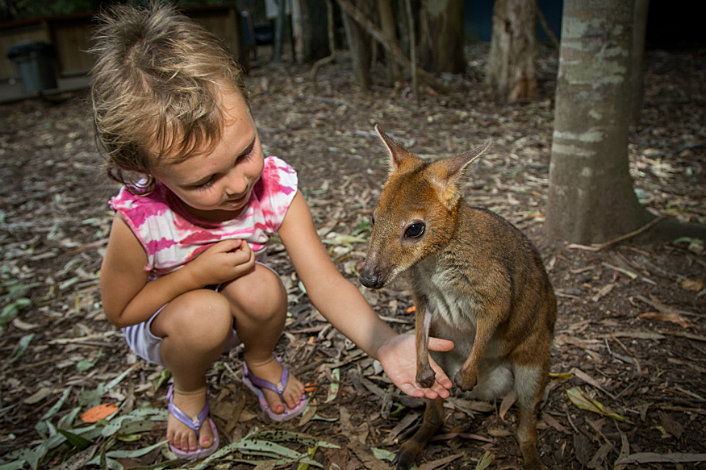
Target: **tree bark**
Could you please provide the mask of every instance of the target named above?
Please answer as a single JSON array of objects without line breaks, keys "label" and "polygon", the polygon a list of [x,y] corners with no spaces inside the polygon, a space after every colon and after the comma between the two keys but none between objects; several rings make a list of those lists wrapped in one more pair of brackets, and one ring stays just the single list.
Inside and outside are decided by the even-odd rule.
[{"label": "tree bark", "polygon": [[297,63],[310,63],[327,56],[333,52],[330,45],[331,41],[327,39],[328,15],[326,5],[319,0],[292,0],[292,34],[293,36],[295,56]]},{"label": "tree bark", "polygon": [[[357,22],[386,49],[397,62],[406,68],[411,70],[412,65],[410,61],[404,54],[398,45],[387,41],[382,31],[372,23],[365,14],[348,0],[337,0],[338,4],[344,12]],[[416,71],[418,78],[438,90],[444,91],[448,88],[439,80],[435,80],[434,76],[417,67]]]},{"label": "tree bark", "polygon": [[[377,0],[378,10],[380,18],[380,22],[383,34],[387,41],[391,43],[396,42],[397,38],[396,31],[396,24],[390,0]],[[385,49],[385,51],[389,82],[393,84],[401,79],[402,73],[399,65],[394,59],[389,51]]]},{"label": "tree bark", "polygon": [[490,53],[486,79],[488,84],[497,96],[508,101],[535,98],[537,94],[535,64],[538,53],[536,35],[536,0],[495,0],[493,15],[493,23]]},{"label": "tree bark", "polygon": [[632,24],[634,17],[634,1],[612,0],[565,0],[556,95],[554,128],[549,179],[550,183],[545,230],[550,237],[583,244],[604,242],[639,228],[653,218],[638,202],[629,172],[628,147],[628,135],[631,111],[631,78]]},{"label": "tree bark", "polygon": [[643,102],[644,88],[644,56],[649,0],[635,0],[634,27],[633,34],[632,57],[632,92],[631,115],[631,126],[636,127],[639,123],[640,116]]},{"label": "tree bark", "polygon": [[[359,85],[364,90],[370,89],[371,81],[370,69],[371,55],[371,43],[369,35],[364,28],[346,12],[342,12],[342,17],[353,65],[353,70]],[[356,7],[364,16],[367,9],[366,0],[356,0]]]},{"label": "tree bark", "polygon": [[464,43],[464,0],[422,0],[419,10],[419,63],[423,69],[432,72],[440,72],[461,73],[465,70]]}]

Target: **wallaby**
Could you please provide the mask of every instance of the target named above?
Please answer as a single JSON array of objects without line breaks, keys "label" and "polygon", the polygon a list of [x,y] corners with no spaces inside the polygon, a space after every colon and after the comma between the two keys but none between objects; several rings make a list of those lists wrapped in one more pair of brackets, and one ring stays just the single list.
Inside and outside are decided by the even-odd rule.
[{"label": "wallaby", "polygon": [[[392,167],[373,217],[373,224],[368,253],[359,280],[368,288],[381,288],[405,271],[410,277],[416,310],[415,321],[417,349],[417,382],[426,387],[433,385],[435,375],[428,361],[428,339],[430,335],[453,340],[456,348],[449,352],[431,354],[462,391],[470,391],[473,397],[488,399],[505,396],[514,386],[519,410],[518,439],[526,469],[544,469],[537,450],[537,411],[548,378],[551,345],[556,314],[556,299],[539,254],[528,239],[516,227],[493,212],[465,204],[456,183],[465,168],[488,149],[490,142],[468,153],[430,163],[417,157],[390,138],[376,124],[375,129],[389,151]],[[443,423],[443,399],[427,401],[422,424],[413,437],[402,445],[396,459],[398,470],[412,467],[429,440]]]}]

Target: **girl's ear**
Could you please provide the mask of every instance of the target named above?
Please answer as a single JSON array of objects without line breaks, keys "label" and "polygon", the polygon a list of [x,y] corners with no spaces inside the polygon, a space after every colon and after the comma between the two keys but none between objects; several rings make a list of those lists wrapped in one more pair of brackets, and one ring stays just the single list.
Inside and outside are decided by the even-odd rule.
[{"label": "girl's ear", "polygon": [[379,125],[375,123],[375,129],[381,139],[387,148],[391,158],[391,171],[401,171],[410,166],[417,164],[420,160],[420,159],[407,150],[386,134],[383,131]]}]

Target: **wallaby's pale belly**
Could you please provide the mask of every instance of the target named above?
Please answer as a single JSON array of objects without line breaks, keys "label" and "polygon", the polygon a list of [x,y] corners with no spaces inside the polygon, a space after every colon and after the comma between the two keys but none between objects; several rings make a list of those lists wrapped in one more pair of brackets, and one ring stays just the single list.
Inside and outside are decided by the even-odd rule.
[{"label": "wallaby's pale belly", "polygon": [[[459,370],[469,355],[473,345],[477,320],[476,311],[481,307],[475,298],[456,288],[461,281],[452,277],[447,270],[440,270],[434,264],[438,261],[433,257],[429,257],[418,264],[413,275],[413,285],[417,295],[424,295],[427,300],[428,312],[432,314],[431,327],[434,336],[452,340],[456,347],[449,353],[432,353],[433,357],[451,377]],[[503,349],[497,338],[492,338],[486,348],[479,366],[478,383],[471,393],[474,398],[489,399],[503,396],[513,386],[513,376],[510,362],[501,356]]]}]

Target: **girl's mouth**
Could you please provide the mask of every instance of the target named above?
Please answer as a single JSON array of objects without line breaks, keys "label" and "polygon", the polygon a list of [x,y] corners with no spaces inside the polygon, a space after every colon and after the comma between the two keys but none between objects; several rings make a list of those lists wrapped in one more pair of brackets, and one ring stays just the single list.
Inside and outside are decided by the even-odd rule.
[{"label": "girl's mouth", "polygon": [[249,189],[239,197],[230,198],[226,200],[226,204],[233,206],[236,206],[241,205],[245,202],[246,202],[249,197],[250,193]]}]

